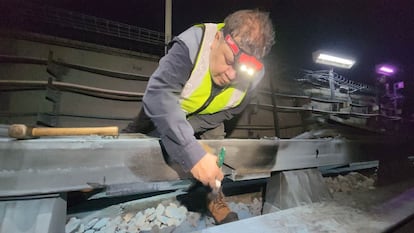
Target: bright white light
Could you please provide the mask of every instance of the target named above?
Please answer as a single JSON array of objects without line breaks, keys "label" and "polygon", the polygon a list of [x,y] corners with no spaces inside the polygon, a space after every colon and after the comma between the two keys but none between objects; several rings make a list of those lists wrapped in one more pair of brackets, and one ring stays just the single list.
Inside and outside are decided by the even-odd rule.
[{"label": "bright white light", "polygon": [[244,64],[241,64],[239,68],[239,70],[246,73],[250,76],[252,76],[255,72],[255,70],[253,68],[249,67]]},{"label": "bright white light", "polygon": [[251,77],[254,73],[254,69],[251,68],[247,70],[247,72]]},{"label": "bright white light", "polygon": [[350,59],[343,58],[331,55],[324,53],[318,53],[315,60],[316,63],[324,64],[338,67],[345,68],[349,69],[350,68],[354,65],[355,61]]},{"label": "bright white light", "polygon": [[245,66],[244,64],[240,66],[240,70],[242,71],[246,71],[247,69],[246,64]]}]

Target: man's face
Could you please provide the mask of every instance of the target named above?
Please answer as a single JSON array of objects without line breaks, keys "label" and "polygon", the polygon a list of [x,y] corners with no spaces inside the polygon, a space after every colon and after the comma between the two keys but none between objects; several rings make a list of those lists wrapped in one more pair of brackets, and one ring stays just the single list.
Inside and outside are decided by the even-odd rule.
[{"label": "man's face", "polygon": [[247,84],[254,78],[254,74],[262,69],[263,63],[255,57],[248,54],[238,45],[238,37],[233,38],[230,34],[224,35],[221,31],[216,34],[216,36],[211,46],[210,59],[210,71],[214,83],[219,86],[226,86],[238,79],[237,81]]},{"label": "man's face", "polygon": [[217,32],[217,33],[213,42],[211,45],[210,60],[210,72],[214,83],[219,86],[222,87],[226,86],[232,83],[236,78],[236,71],[234,67],[235,58],[232,51],[223,39],[223,35],[221,31]]}]

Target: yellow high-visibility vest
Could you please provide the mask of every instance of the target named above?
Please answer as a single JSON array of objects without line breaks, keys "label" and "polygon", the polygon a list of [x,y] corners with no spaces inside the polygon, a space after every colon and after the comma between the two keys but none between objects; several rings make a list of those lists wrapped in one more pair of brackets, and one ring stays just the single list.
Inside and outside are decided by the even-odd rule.
[{"label": "yellow high-visibility vest", "polygon": [[186,83],[180,95],[181,108],[189,115],[196,113],[199,114],[212,114],[224,110],[238,106],[245,96],[248,87],[235,84],[225,88],[218,94],[214,97],[212,97],[213,80],[212,80],[209,67],[210,46],[214,39],[215,35],[224,25],[223,23],[217,24],[207,23],[207,24],[198,25],[203,28],[203,36],[195,63],[189,79]]}]

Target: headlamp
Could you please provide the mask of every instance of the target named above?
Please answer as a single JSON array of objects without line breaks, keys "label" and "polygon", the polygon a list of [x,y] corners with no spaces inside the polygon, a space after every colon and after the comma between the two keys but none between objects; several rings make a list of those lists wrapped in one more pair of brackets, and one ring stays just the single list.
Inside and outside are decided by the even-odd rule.
[{"label": "headlamp", "polygon": [[235,69],[243,74],[247,75],[248,77],[252,77],[255,73],[259,71],[263,68],[263,64],[260,60],[253,56],[249,55],[239,47],[231,36],[232,35],[228,34],[224,36],[224,39],[227,44],[231,49],[234,55],[235,63],[234,61],[235,67]]}]

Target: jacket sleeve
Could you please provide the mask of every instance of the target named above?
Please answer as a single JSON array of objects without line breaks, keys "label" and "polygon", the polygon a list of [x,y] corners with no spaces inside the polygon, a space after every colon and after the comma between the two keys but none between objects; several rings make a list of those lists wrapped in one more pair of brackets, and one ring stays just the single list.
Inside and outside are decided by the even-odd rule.
[{"label": "jacket sleeve", "polygon": [[170,157],[182,165],[185,171],[189,171],[206,153],[194,136],[194,130],[186,118],[185,114],[182,110],[179,101],[179,96],[184,85],[188,79],[193,66],[190,58],[188,49],[184,43],[179,40],[175,40],[167,55],[160,60],[158,67],[151,77],[148,83],[143,100],[143,107],[146,114],[153,122],[160,136],[161,142],[165,148]]}]

